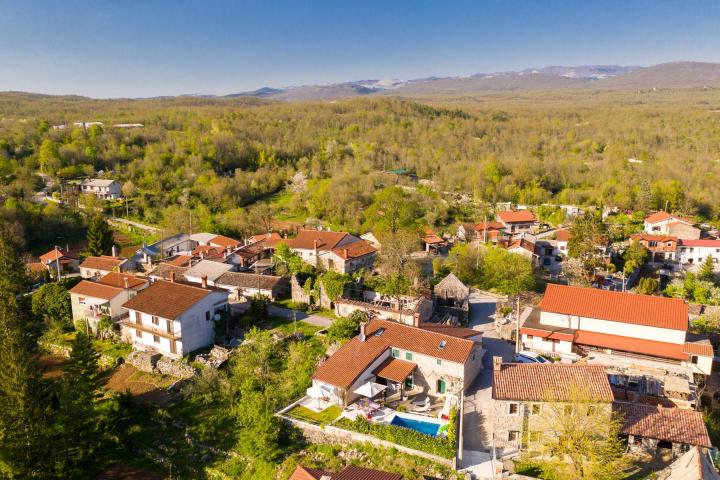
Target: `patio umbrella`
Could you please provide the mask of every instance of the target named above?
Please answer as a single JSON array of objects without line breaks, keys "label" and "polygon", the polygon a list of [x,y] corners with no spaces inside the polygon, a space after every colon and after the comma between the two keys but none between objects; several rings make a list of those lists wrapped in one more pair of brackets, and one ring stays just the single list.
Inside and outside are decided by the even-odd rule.
[{"label": "patio umbrella", "polygon": [[330,392],[321,386],[312,386],[307,389],[306,392],[307,395],[318,400],[318,408],[320,408],[320,399],[329,396]]},{"label": "patio umbrella", "polygon": [[372,381],[368,381],[353,392],[368,398],[372,398],[384,391],[387,387],[378,383]]}]

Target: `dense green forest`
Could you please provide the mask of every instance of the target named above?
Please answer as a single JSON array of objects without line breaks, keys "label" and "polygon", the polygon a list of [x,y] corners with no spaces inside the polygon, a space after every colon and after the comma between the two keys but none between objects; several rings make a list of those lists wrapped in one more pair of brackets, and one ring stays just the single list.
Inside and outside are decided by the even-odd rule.
[{"label": "dense green forest", "polygon": [[[53,97],[10,93],[0,95],[0,169],[5,218],[31,230],[37,208],[25,204],[42,185],[36,171],[67,182],[90,175],[117,178],[130,198],[129,215],[145,222],[182,228],[192,213],[195,227],[242,235],[256,229],[264,217],[274,214],[302,221],[309,218],[354,231],[372,227],[377,217],[370,208],[381,189],[396,183],[406,186],[406,201],[412,202],[421,223],[440,226],[477,218],[491,202],[595,204],[645,210],[665,207],[711,221],[720,215],[717,181],[720,176],[720,115],[712,105],[720,104],[716,91],[648,94],[620,93],[499,93],[447,99],[428,97],[420,101],[390,98],[355,99],[326,102],[288,103],[247,98],[230,100],[191,98],[139,100],[91,100],[80,97]],[[383,172],[401,168],[426,181],[417,188],[408,178]],[[73,121],[102,121],[103,127],[73,128]],[[112,127],[116,123],[143,123],[143,128],[123,129]],[[42,216],[52,226],[54,216],[68,213],[54,210]],[[452,202],[463,194],[469,202]],[[455,197],[437,192],[456,192]]]}]

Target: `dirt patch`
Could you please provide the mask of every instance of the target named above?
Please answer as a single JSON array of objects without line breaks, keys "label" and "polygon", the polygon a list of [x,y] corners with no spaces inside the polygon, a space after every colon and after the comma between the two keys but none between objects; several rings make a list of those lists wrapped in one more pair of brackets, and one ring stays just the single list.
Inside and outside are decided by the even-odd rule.
[{"label": "dirt patch", "polygon": [[43,355],[38,358],[38,365],[42,372],[43,378],[55,379],[60,377],[63,375],[62,366],[67,359],[59,356],[55,356]]},{"label": "dirt patch", "polygon": [[141,372],[131,365],[125,364],[121,364],[110,376],[106,384],[106,388],[121,393],[128,392],[138,400],[153,404],[162,407],[168,406],[174,400],[174,395],[167,392],[167,388],[177,380],[172,377]]},{"label": "dirt patch", "polygon": [[114,465],[100,474],[98,478],[101,480],[163,480],[166,478],[162,475],[157,473],[142,469],[131,467],[124,465]]}]

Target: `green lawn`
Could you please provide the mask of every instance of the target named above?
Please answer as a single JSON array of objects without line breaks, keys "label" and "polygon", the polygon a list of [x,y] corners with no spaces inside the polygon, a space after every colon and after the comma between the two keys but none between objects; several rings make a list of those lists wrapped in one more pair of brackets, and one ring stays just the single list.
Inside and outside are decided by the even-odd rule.
[{"label": "green lawn", "polygon": [[125,357],[132,352],[132,346],[127,343],[116,342],[109,340],[96,340],[92,341],[94,346],[100,353],[116,359],[120,357]]},{"label": "green lawn", "polygon": [[318,413],[317,413],[303,406],[297,406],[287,412],[288,415],[303,420],[308,420],[314,423],[326,424],[330,423],[339,417],[342,411],[339,406],[333,405]]},{"label": "green lawn", "polygon": [[300,320],[295,321],[291,318],[287,318],[275,316],[271,316],[268,320],[259,324],[259,328],[267,329],[287,334],[291,334],[296,331],[305,335],[306,336],[312,336],[318,331],[322,329],[322,327],[315,326]]}]

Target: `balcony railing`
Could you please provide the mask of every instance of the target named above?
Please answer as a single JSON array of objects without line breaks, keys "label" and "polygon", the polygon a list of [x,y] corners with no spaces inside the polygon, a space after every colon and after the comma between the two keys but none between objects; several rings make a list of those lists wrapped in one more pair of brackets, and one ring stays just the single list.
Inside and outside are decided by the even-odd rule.
[{"label": "balcony railing", "polygon": [[160,328],[151,326],[144,323],[137,323],[132,321],[128,318],[120,321],[121,325],[131,328],[137,329],[142,331],[148,333],[172,340],[181,340],[181,335],[173,332],[169,332],[165,329]]}]

